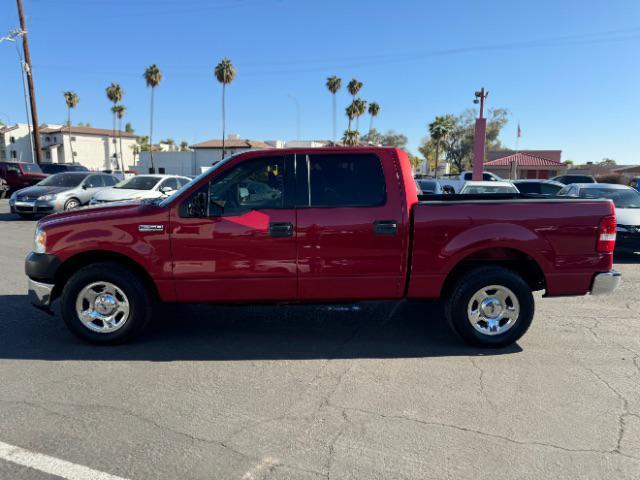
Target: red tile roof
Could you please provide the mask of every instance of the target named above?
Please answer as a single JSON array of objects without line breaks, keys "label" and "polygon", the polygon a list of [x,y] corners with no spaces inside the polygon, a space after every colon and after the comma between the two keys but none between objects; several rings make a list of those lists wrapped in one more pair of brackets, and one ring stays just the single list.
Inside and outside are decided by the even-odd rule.
[{"label": "red tile roof", "polygon": [[[259,149],[270,149],[274,147],[266,143],[254,140],[244,139],[230,139],[225,141],[225,148],[234,149],[232,148]],[[197,149],[199,148],[222,149],[222,140],[210,140],[193,145],[189,147]]]},{"label": "red tile roof", "polygon": [[541,166],[562,166],[562,163],[558,161],[538,156],[520,152],[484,163],[484,166],[510,166],[512,162],[516,162],[517,166],[524,166],[528,167]]},{"label": "red tile roof", "polygon": [[[70,130],[72,134],[98,135],[103,136],[113,136],[113,131],[109,129],[101,129],[89,127],[72,126]],[[53,128],[51,127],[41,128],[39,132],[42,134],[65,133],[69,132],[69,127],[65,126]],[[134,138],[137,136],[135,134],[130,132],[122,131],[121,133],[122,137],[127,137]],[[117,129],[114,134],[119,135],[120,132]]]}]

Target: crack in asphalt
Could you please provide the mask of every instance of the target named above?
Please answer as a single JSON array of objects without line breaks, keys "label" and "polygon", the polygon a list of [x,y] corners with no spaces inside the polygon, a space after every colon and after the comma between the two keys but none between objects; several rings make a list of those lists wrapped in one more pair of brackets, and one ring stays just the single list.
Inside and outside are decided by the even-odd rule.
[{"label": "crack in asphalt", "polygon": [[[368,410],[350,407],[342,407],[334,404],[334,408],[357,412],[367,415],[374,416],[384,419],[398,420],[411,422],[429,426],[441,427],[483,436],[519,445],[528,446],[537,446],[550,448],[573,453],[585,453],[605,455],[610,454],[618,455],[640,462],[640,458],[614,450],[582,449],[575,449],[547,442],[527,441],[515,439],[504,435],[496,434],[454,424],[424,420],[412,417],[400,415],[388,415]],[[638,416],[635,414],[627,414],[633,416]]]}]

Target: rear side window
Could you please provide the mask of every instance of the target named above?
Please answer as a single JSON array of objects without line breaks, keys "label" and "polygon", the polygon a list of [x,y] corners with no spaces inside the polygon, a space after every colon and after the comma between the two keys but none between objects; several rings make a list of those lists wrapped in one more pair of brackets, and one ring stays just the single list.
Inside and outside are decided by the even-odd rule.
[{"label": "rear side window", "polygon": [[103,180],[103,176],[101,175],[90,175],[92,176],[88,176],[84,183],[84,185],[88,188],[96,188],[104,186]]},{"label": "rear side window", "polygon": [[308,155],[309,202],[310,207],[366,207],[383,205],[386,200],[386,185],[381,163],[377,156],[370,154],[346,154],[341,155]]},{"label": "rear side window", "polygon": [[552,195],[556,195],[561,188],[561,187],[558,186],[553,184],[552,184],[545,183],[541,184],[541,193],[543,194]]},{"label": "rear side window", "polygon": [[541,193],[541,184],[540,184],[533,182],[523,182],[519,183],[516,183],[516,186],[521,193],[533,194],[537,194]]}]

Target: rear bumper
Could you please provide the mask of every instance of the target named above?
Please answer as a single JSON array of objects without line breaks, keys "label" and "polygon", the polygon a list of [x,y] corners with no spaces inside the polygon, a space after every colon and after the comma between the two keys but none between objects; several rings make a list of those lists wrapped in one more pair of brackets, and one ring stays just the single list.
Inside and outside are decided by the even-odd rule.
[{"label": "rear bumper", "polygon": [[622,277],[621,273],[614,270],[610,270],[612,271],[597,274],[595,275],[592,286],[590,292],[593,295],[601,295],[608,294],[614,291],[618,286],[620,282]]},{"label": "rear bumper", "polygon": [[51,298],[54,285],[36,281],[29,278],[28,281],[28,296],[31,303],[35,306],[42,309],[49,309],[51,302]]}]

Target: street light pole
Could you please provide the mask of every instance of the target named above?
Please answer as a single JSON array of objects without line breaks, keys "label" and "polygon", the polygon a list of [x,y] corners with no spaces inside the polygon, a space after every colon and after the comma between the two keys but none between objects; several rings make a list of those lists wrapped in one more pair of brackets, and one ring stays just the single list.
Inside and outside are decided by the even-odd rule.
[{"label": "street light pole", "polygon": [[23,9],[21,0],[17,0],[17,4],[20,22],[20,26],[22,33],[23,47],[29,94],[31,110],[31,114],[33,125],[36,159],[36,160],[39,165],[42,161],[42,156],[41,143],[38,118],[36,104],[34,88],[31,59],[29,50]]},{"label": "street light pole", "polygon": [[480,104],[479,118],[477,118],[475,123],[474,144],[474,152],[472,174],[472,181],[481,181],[483,177],[483,167],[485,151],[486,129],[486,120],[484,117],[484,102],[489,92],[484,90],[484,86],[480,91],[475,92],[474,104]]}]

